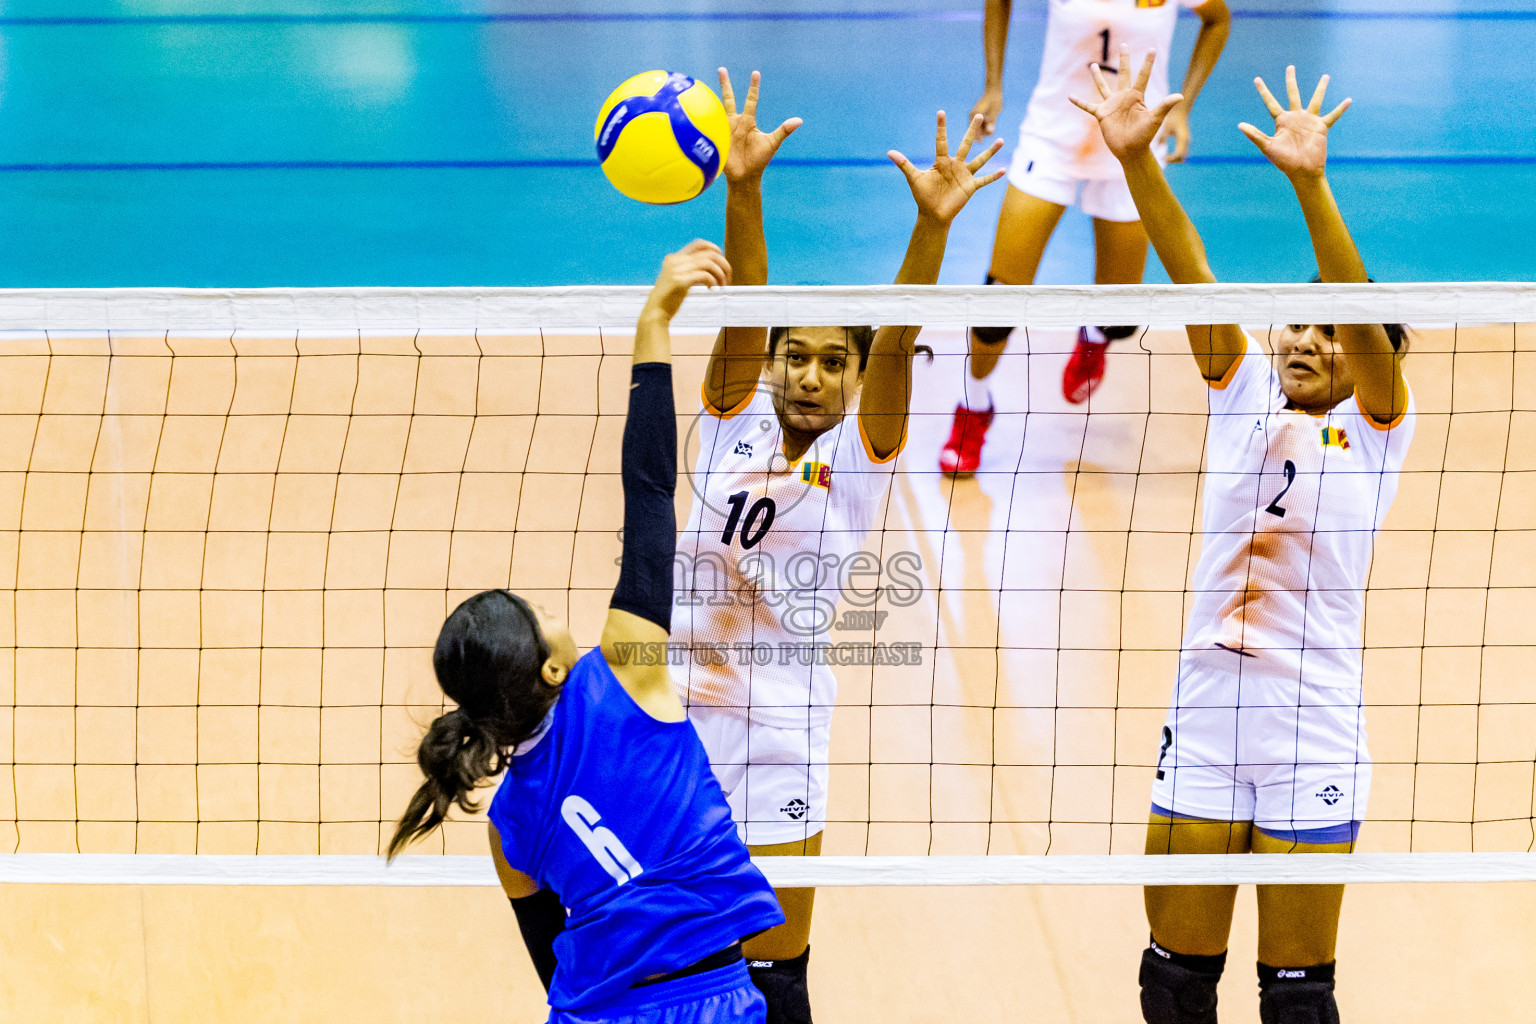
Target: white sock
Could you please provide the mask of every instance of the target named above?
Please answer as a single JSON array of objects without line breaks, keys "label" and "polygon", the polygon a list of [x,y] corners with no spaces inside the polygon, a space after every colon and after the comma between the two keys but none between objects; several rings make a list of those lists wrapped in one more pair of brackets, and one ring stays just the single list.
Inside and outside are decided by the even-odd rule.
[{"label": "white sock", "polygon": [[969,410],[975,412],[984,412],[994,407],[988,379],[977,380],[967,371],[965,378],[962,405]]}]

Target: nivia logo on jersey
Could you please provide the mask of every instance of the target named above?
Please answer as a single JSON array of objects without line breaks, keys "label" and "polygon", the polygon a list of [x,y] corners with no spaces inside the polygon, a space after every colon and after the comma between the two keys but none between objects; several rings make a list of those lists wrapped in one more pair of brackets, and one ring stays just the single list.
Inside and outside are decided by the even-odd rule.
[{"label": "nivia logo on jersey", "polygon": [[808,812],[808,805],[806,801],[797,797],[792,799],[779,809],[791,819],[798,821],[803,820]]},{"label": "nivia logo on jersey", "polygon": [[1334,806],[1343,798],[1344,793],[1337,785],[1329,784],[1315,795],[1329,806]]}]

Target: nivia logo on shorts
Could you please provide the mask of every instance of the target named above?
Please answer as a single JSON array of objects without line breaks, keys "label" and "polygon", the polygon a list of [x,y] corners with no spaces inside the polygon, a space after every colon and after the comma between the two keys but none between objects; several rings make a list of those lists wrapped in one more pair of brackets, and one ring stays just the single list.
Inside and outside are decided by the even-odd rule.
[{"label": "nivia logo on shorts", "polygon": [[805,800],[797,797],[792,799],[779,809],[785,814],[792,819],[798,821],[803,819],[806,815],[808,811],[808,805]]},{"label": "nivia logo on shorts", "polygon": [[1335,806],[1344,795],[1341,789],[1337,785],[1329,784],[1315,795],[1329,806]]}]

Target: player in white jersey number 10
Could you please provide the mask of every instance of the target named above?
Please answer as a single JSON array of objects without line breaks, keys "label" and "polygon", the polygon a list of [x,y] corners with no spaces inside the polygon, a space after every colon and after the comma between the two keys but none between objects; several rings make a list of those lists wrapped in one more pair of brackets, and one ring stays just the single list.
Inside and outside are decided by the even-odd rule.
[{"label": "player in white jersey number 10", "polygon": [[[818,854],[826,811],[829,729],[837,679],[822,652],[849,654],[862,645],[826,642],[840,596],[852,603],[872,593],[849,576],[879,580],[879,558],[861,549],[886,492],[907,431],[917,326],[829,326],[732,327],[721,331],[705,373],[692,479],[693,506],[678,547],[686,579],[674,623],[673,639],[692,651],[675,678],[754,856]],[[951,223],[977,189],[1003,176],[982,170],[1001,144],[971,153],[980,119],[971,124],[951,156],[943,112],[938,113],[933,166],[920,169],[897,151],[888,154],[907,179],[918,213],[896,284],[932,284],[938,279]],[[769,133],[757,129],[759,78],[755,72],[739,114],[729,78],[721,69],[722,96],[732,122],[732,145],[723,171],[727,182],[725,248],[736,286],[768,283],[768,256],[762,221],[762,176],[779,145],[799,123],[792,119]],[[744,944],[754,979],[767,998],[771,1024],[809,1024],[810,1012],[805,980],[813,889],[779,891],[787,923]]]},{"label": "player in white jersey number 10", "polygon": [[[1168,53],[1180,7],[1193,7],[1202,24],[1183,80],[1182,101],[1169,114],[1160,137],[1172,142],[1171,162],[1182,161],[1189,147],[1189,109],[1221,54],[1231,19],[1225,0],[1031,0],[1049,9],[1039,76],[1011,158],[1007,190],[998,221],[987,284],[1032,285],[1047,244],[1067,206],[1078,204],[1094,221],[1097,284],[1141,282],[1148,243],[1118,163],[1104,146],[1091,118],[1070,105],[1069,95],[1091,95],[1090,63],[1109,65],[1122,44],[1135,52]],[[969,370],[948,441],[940,453],[940,470],[959,476],[971,475],[979,467],[983,442],[994,415],[989,380],[1013,328],[978,327],[969,333]],[[972,111],[983,116],[982,136],[993,132],[1003,105],[1004,59],[1013,0],[986,0],[984,33],[986,64],[986,89]],[[1134,327],[1080,327],[1077,346],[1063,373],[1063,393],[1070,403],[1084,402],[1103,377],[1105,349],[1111,339],[1130,336]],[[1148,86],[1149,101],[1155,103],[1169,93],[1167,59],[1160,58]]]},{"label": "player in white jersey number 10", "polygon": [[[1361,623],[1374,538],[1393,500],[1414,427],[1412,396],[1400,370],[1406,334],[1398,324],[1292,325],[1278,334],[1273,361],[1237,324],[1187,327],[1196,366],[1210,387],[1203,503],[1203,543],[1173,701],[1162,735],[1146,847],[1147,854],[1351,852],[1364,814],[1371,780],[1362,709]],[[1149,887],[1144,895],[1153,939],[1141,965],[1142,1010],[1149,1024],[1216,1024],[1216,985],[1224,966],[1237,887]],[[1149,237],[1174,283],[1214,283],[1200,238],[1166,181],[1151,147],[1177,96],[1150,103],[1145,91],[1154,58],[1149,54],[1133,82],[1129,55],[1122,50],[1114,87],[1095,69],[1097,101],[1073,100],[1098,119],[1106,146],[1120,161]],[[1260,1020],[1339,1024],[1333,989],[1342,885],[1262,886],[1258,886]],[[1273,138],[1248,123],[1238,126],[1289,180],[1305,216],[1322,282],[1366,282],[1366,270],[1325,179],[1328,133],[1350,102],[1323,114],[1327,76],[1303,106],[1293,68],[1286,69],[1289,108],[1281,107],[1260,79],[1255,83],[1276,124]]]}]

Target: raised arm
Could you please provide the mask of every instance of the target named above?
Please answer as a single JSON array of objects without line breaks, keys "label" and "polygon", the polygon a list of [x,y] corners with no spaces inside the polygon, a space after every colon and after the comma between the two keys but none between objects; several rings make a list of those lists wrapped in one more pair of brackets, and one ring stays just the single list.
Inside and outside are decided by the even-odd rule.
[{"label": "raised arm", "polygon": [[[935,162],[931,168],[920,171],[903,155],[894,149],[887,154],[906,176],[919,212],[895,284],[934,284],[938,280],[951,223],[977,189],[1000,179],[1006,172],[999,170],[978,178],[974,176],[1003,147],[998,139],[972,160],[966,160],[982,124],[982,116],[975,114],[953,157],[949,154],[944,111],[937,114]],[[886,325],[876,330],[863,378],[859,410],[860,425],[874,455],[883,460],[892,456],[900,447],[905,436],[911,396],[911,364],[920,327]]]},{"label": "raised arm", "polygon": [[1003,78],[1007,40],[1011,15],[1012,0],[985,0],[984,26],[983,30],[985,61],[985,82],[983,94],[971,111],[972,118],[979,115],[983,118],[978,137],[983,138],[995,132],[997,119],[1003,107]]},{"label": "raised arm", "polygon": [[[718,69],[722,99],[730,120],[732,135],[730,150],[723,170],[727,189],[724,252],[733,270],[734,285],[766,285],[768,278],[768,255],[763,226],[761,178],[781,143],[802,123],[800,118],[790,118],[769,134],[758,130],[756,115],[761,75],[754,70],[743,106],[739,114],[728,71]],[[767,329],[763,327],[723,328],[718,335],[705,375],[705,391],[709,404],[718,412],[727,411],[753,392],[766,354]]]},{"label": "raised arm", "polygon": [[718,247],[701,239],[667,257],[637,324],[628,410],[622,442],[621,473],[624,498],[623,545],[619,576],[601,639],[603,654],[624,688],[651,716],[668,721],[682,720],[683,710],[670,680],[666,658],[653,655],[669,637],[677,530],[674,505],[677,465],[675,405],[672,386],[669,324],[692,286],[729,285],[732,271]]},{"label": "raised arm", "polygon": [[1188,119],[1195,101],[1216,64],[1224,47],[1230,31],[1231,13],[1224,0],[1208,0],[1192,10],[1201,20],[1201,27],[1195,43],[1180,92],[1184,99],[1169,112],[1164,124],[1163,138],[1172,138],[1173,146],[1168,158],[1169,163],[1181,163],[1188,153],[1190,134]]},{"label": "raised arm", "polygon": [[[1260,78],[1254,79],[1257,88],[1276,124],[1273,138],[1247,122],[1238,127],[1279,170],[1286,174],[1298,197],[1310,234],[1322,282],[1361,283],[1369,278],[1325,176],[1328,132],[1352,103],[1348,98],[1327,114],[1321,113],[1329,78],[1323,75],[1308,105],[1302,106],[1293,65],[1285,71],[1289,109],[1283,109]],[[1336,324],[1335,333],[1355,381],[1355,393],[1361,409],[1377,423],[1390,424],[1407,409],[1408,391],[1401,373],[1401,353],[1395,350],[1382,324]]]},{"label": "raised arm", "polygon": [[[1145,90],[1155,58],[1154,52],[1147,53],[1139,73],[1132,82],[1128,50],[1122,47],[1116,89],[1111,91],[1097,65],[1091,70],[1101,99],[1096,105],[1072,96],[1072,102],[1097,118],[1107,146],[1120,161],[1144,227],[1171,280],[1176,283],[1214,283],[1216,279],[1209,266],[1201,237],[1169,186],[1151,148],[1163,119],[1182,99],[1181,94],[1171,94],[1154,110],[1145,106]],[[1245,351],[1246,341],[1238,324],[1185,326],[1190,346],[1202,376],[1209,381],[1221,381]]]}]

